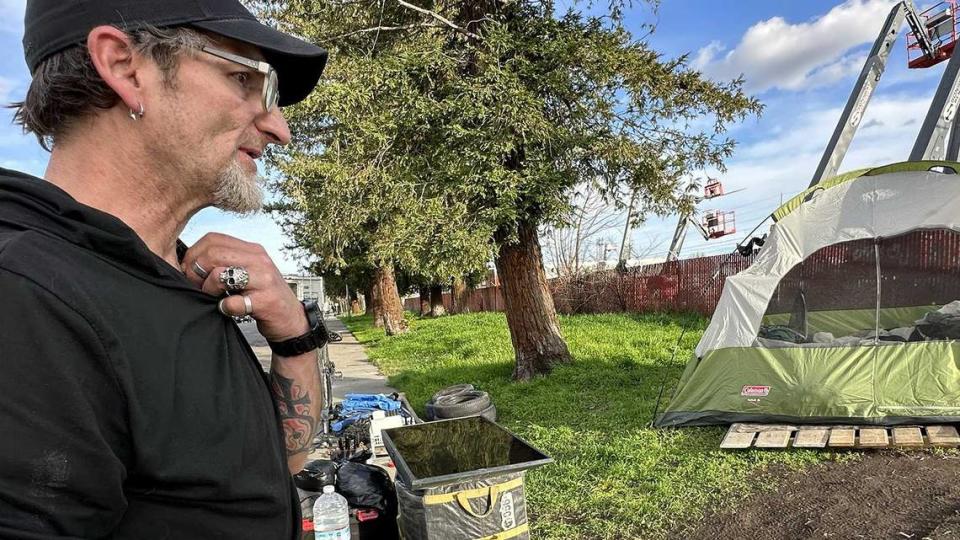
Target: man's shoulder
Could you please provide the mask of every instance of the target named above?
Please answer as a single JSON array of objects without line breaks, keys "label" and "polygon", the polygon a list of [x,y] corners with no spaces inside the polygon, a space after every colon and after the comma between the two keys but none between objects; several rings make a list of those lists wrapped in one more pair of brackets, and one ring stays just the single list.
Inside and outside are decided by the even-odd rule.
[{"label": "man's shoulder", "polygon": [[0,226],[0,268],[14,269],[27,265],[31,267],[38,267],[51,258],[60,259],[76,256],[76,247],[61,239],[36,230],[28,229],[5,229]]},{"label": "man's shoulder", "polygon": [[3,273],[9,277],[12,273],[25,279],[18,286],[27,286],[31,283],[59,297],[65,302],[71,302],[76,300],[70,291],[83,286],[78,281],[90,281],[83,279],[83,275],[96,275],[102,272],[102,262],[81,248],[62,239],[37,230],[12,230],[0,228],[0,281],[4,280]]}]

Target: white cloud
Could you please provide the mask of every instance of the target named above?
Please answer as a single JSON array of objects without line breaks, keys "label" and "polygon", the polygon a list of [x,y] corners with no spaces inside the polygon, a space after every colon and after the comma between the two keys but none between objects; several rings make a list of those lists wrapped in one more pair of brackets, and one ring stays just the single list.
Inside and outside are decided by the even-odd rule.
[{"label": "white cloud", "polygon": [[[841,112],[841,106],[799,113],[795,116],[785,115],[782,126],[774,126],[772,136],[741,148],[736,153],[724,177],[731,190],[740,187],[749,188],[743,193],[744,201],[781,192],[792,195],[806,188],[816,168]],[[867,166],[873,166],[907,160],[920,126],[930,104],[931,95],[914,93],[894,96],[878,96],[871,100],[863,121],[840,167],[840,172]],[[731,196],[731,202],[739,202]]]},{"label": "white cloud", "polygon": [[756,23],[747,30],[736,47],[730,50],[718,42],[713,42],[699,50],[691,65],[715,79],[730,79],[744,74],[748,91],[759,92],[773,88],[796,90],[828,85],[858,72],[862,68],[865,57],[862,52],[851,53],[851,49],[874,41],[894,2],[890,0],[848,0],[822,16],[811,21],[791,24],[781,17],[775,17]]},{"label": "white cloud", "polygon": [[[727,192],[740,189],[744,191],[699,204],[699,210],[717,209],[736,212],[737,233],[733,235],[705,242],[693,230],[689,230],[683,253],[688,257],[693,253],[713,254],[731,252],[734,245],[780,204],[781,200],[787,200],[807,187],[840,115],[842,107],[817,108],[804,111],[791,111],[781,105],[778,118],[767,118],[759,129],[769,135],[753,143],[740,146],[728,164],[728,171],[722,175],[710,170],[708,175],[720,178]],[[907,160],[932,96],[932,90],[919,95],[915,92],[898,95],[875,96],[867,109],[863,122],[840,168],[840,172]],[[655,251],[665,255],[677,216],[664,218],[653,217],[633,234],[636,238],[640,234],[656,235],[665,240]],[[767,232],[765,225],[758,233]]]}]

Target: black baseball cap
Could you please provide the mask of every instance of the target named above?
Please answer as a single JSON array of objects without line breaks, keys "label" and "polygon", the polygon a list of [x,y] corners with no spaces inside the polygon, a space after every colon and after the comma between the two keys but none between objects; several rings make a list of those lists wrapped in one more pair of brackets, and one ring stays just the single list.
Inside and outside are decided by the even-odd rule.
[{"label": "black baseball cap", "polygon": [[137,30],[138,24],[145,23],[158,27],[190,26],[256,46],[278,73],[279,106],[291,105],[305,99],[317,84],[327,59],[327,51],[320,47],[262,24],[238,0],[27,0],[23,44],[26,62],[32,74],[44,59],[71,46],[84,43],[90,30],[99,25],[111,25],[127,31]]}]

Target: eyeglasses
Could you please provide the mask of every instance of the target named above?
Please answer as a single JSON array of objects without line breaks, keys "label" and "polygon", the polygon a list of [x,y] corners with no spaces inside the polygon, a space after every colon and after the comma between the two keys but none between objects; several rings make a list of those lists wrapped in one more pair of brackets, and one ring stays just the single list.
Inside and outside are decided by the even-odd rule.
[{"label": "eyeglasses", "polygon": [[200,50],[217,57],[240,64],[255,70],[264,75],[264,81],[262,89],[262,102],[265,112],[271,112],[278,104],[279,97],[278,86],[278,80],[276,71],[269,63],[248,58],[226,51],[209,46],[203,46]]}]

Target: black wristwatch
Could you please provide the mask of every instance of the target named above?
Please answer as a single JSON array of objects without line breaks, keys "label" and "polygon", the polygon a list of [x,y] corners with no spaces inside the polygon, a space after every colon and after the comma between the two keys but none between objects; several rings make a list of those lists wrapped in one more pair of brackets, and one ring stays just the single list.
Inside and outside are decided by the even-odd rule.
[{"label": "black wristwatch", "polygon": [[291,357],[300,355],[322,347],[328,342],[328,332],[323,322],[322,313],[317,303],[311,300],[302,302],[310,329],[301,336],[278,342],[268,341],[268,345],[275,354],[285,357]]}]

